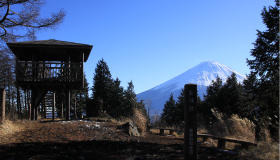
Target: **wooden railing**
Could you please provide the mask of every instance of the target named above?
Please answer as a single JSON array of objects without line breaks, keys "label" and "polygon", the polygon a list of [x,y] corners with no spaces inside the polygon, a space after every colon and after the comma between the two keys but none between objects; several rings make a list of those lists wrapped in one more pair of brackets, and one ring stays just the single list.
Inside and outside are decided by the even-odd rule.
[{"label": "wooden railing", "polygon": [[74,82],[78,82],[83,80],[83,63],[76,63],[54,62],[45,62],[39,61],[41,62],[21,61],[17,61],[16,64],[16,72],[17,82],[70,82],[68,83]]},{"label": "wooden railing", "polygon": [[219,137],[207,134],[197,134],[197,136],[202,138],[203,140],[203,142],[207,140],[208,138],[213,139],[218,141],[217,146],[217,148],[223,149],[227,148],[224,146],[226,146],[226,142],[236,143],[241,145],[242,148],[248,148],[250,146],[256,146],[257,144],[250,142],[239,140],[228,138]]},{"label": "wooden railing", "polygon": [[[218,137],[213,135],[207,134],[197,134],[197,137],[201,137],[203,142],[204,142],[208,139],[213,139],[218,141],[217,146],[217,148],[221,149],[225,149],[226,147],[226,142],[236,143],[241,145],[242,148],[248,148],[250,146],[256,146],[257,144],[250,142],[239,140],[228,138]],[[170,136],[171,135],[173,134],[175,130],[174,129],[164,128],[151,128],[153,129],[157,129],[161,132],[158,134],[163,135],[165,130],[169,131]]]}]

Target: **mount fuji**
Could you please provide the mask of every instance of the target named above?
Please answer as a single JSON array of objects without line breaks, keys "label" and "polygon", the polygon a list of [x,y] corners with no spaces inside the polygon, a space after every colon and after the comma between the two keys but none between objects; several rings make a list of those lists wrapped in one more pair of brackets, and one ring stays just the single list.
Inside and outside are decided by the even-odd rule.
[{"label": "mount fuji", "polygon": [[224,65],[217,62],[211,61],[203,62],[181,74],[161,84],[141,93],[137,94],[137,100],[143,100],[146,104],[150,105],[150,114],[153,115],[157,114],[161,114],[164,107],[165,102],[169,99],[171,92],[173,95],[175,100],[176,100],[184,86],[184,85],[188,83],[197,84],[198,90],[198,94],[202,100],[204,94],[205,96],[207,87],[211,84],[212,80],[215,80],[218,75],[224,83],[228,77],[233,73],[235,73],[237,78],[238,82],[242,83],[245,78],[245,76],[235,71]]}]

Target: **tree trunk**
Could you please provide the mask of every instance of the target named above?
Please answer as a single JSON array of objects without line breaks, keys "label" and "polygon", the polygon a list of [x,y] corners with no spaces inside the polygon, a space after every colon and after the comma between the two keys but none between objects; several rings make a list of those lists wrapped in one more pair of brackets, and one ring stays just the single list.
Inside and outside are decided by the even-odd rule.
[{"label": "tree trunk", "polygon": [[21,107],[20,94],[19,86],[16,87],[17,91],[16,89],[17,93],[17,110],[18,116],[21,120],[22,117],[21,116]]},{"label": "tree trunk", "polygon": [[74,116],[76,120],[77,118],[77,102],[76,95],[73,96],[75,96],[74,101]]}]

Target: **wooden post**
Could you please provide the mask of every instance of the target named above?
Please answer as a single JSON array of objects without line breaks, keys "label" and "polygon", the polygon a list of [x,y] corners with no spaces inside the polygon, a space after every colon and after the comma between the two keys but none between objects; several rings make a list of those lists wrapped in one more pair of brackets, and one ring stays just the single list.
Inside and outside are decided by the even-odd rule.
[{"label": "wooden post", "polygon": [[[39,107],[38,109],[39,105],[40,104],[37,104],[35,106],[35,120],[39,119],[38,118],[38,113]],[[35,103],[36,103],[36,99],[35,98]]]},{"label": "wooden post", "polygon": [[5,120],[5,107],[6,97],[6,93],[4,88],[2,88],[0,89],[1,95],[1,102],[2,100],[1,105],[1,113],[0,111],[1,117],[0,121],[2,124]]},{"label": "wooden post", "polygon": [[160,135],[164,135],[164,129],[160,129]]},{"label": "wooden post", "polygon": [[27,93],[28,93],[27,97],[28,95],[28,119],[31,120],[32,114],[31,103],[31,99],[30,92],[29,89]]},{"label": "wooden post", "polygon": [[66,92],[67,92],[66,95],[66,120],[70,120],[70,114],[71,100],[71,90],[68,88]]},{"label": "wooden post", "polygon": [[20,94],[19,86],[17,85],[16,84],[16,88],[17,102],[17,108],[18,112],[17,110],[18,116],[18,118],[22,119],[20,118],[22,118],[21,115],[22,114],[21,111],[21,107]]},{"label": "wooden post", "polygon": [[196,160],[197,158],[197,125],[196,120],[197,122],[196,114],[197,106],[197,85],[195,84],[186,84],[184,87],[184,100],[185,104],[184,111],[184,120],[185,124],[184,141],[184,159],[187,160]]},{"label": "wooden post", "polygon": [[77,117],[77,107],[76,109],[77,105],[77,102],[76,95],[73,96],[75,96],[74,101],[74,115],[75,119],[79,119]]},{"label": "wooden post", "polygon": [[36,113],[35,104],[35,93],[34,89],[32,89],[31,94],[31,120],[35,120],[35,111]]},{"label": "wooden post", "polygon": [[64,100],[62,100],[61,105],[61,117],[63,120],[64,116],[64,105],[63,107],[64,103]]},{"label": "wooden post", "polygon": [[220,149],[225,149],[225,140],[223,139],[218,139],[218,146],[216,146]]},{"label": "wooden post", "polygon": [[42,101],[42,105],[43,113],[43,117],[45,120],[47,116],[46,115],[46,108],[45,99],[45,95]]},{"label": "wooden post", "polygon": [[56,101],[55,96],[55,92],[53,92],[53,99],[52,112],[52,118],[53,122],[55,118],[55,109]]}]

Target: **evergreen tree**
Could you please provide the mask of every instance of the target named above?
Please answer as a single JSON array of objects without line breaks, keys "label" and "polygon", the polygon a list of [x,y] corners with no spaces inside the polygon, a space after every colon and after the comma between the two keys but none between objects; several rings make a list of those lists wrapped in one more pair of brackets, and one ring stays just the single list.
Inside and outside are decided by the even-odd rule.
[{"label": "evergreen tree", "polygon": [[257,38],[254,44],[254,47],[251,51],[251,56],[254,58],[250,60],[247,59],[247,62],[251,70],[251,72],[248,79],[245,83],[246,93],[249,94],[251,99],[248,99],[248,101],[253,99],[256,105],[248,105],[249,109],[247,110],[257,110],[256,115],[250,117],[259,117],[256,125],[260,128],[267,125],[273,138],[278,140],[279,126],[279,61],[279,2],[280,1],[276,0],[276,5],[267,7],[264,8],[261,14],[263,21],[268,30],[262,31],[257,30]]},{"label": "evergreen tree", "polygon": [[222,87],[219,96],[219,97],[217,100],[223,105],[219,106],[222,108],[217,108],[223,113],[229,117],[230,116],[233,114],[238,114],[238,116],[241,112],[240,108],[241,102],[242,96],[241,98],[242,92],[242,85],[237,82],[236,74],[235,73],[231,73],[233,74],[229,77],[228,77],[226,82]]},{"label": "evergreen tree", "polygon": [[133,111],[133,108],[136,108],[138,105],[136,95],[134,91],[134,86],[132,81],[131,80],[128,84],[128,86],[124,93],[125,97],[125,113],[127,116],[132,115]]},{"label": "evergreen tree", "polygon": [[110,102],[111,91],[113,82],[109,68],[104,59],[101,59],[97,64],[97,66],[95,70],[94,80],[94,84],[92,88],[92,93],[93,105],[97,113],[103,112],[112,107],[109,102]]},{"label": "evergreen tree", "polygon": [[207,105],[210,110],[212,109],[210,108],[217,108],[222,109],[223,107],[223,105],[220,98],[221,98],[221,89],[223,85],[222,83],[222,79],[219,77],[218,76],[214,82],[213,80],[211,84],[207,89],[205,97],[204,95],[206,105]]},{"label": "evergreen tree", "polygon": [[208,86],[206,93],[206,95],[204,95],[204,101],[200,102],[198,105],[198,114],[203,116],[203,119],[206,126],[211,128],[212,125],[217,119],[213,114],[212,110],[223,110],[223,101],[220,99],[223,99],[223,94],[222,96],[221,91],[223,86],[222,79],[219,77],[217,77],[215,81],[214,79],[211,84],[211,85]]},{"label": "evergreen tree", "polygon": [[107,113],[113,117],[117,118],[124,115],[125,110],[124,99],[124,91],[122,87],[120,85],[121,81],[117,78],[113,83],[112,85],[111,92],[110,104],[110,108],[107,108]]},{"label": "evergreen tree", "polygon": [[229,117],[233,114],[240,114],[241,112],[241,107],[240,107],[242,99],[242,85],[237,82],[236,74],[234,73],[233,72],[231,76],[227,78],[227,80],[223,86],[222,81],[218,76],[215,82],[214,80],[211,85],[207,88],[207,94],[205,97],[205,101],[203,102],[201,107],[205,105],[209,107],[203,108],[199,108],[206,114],[208,114],[207,112],[209,112],[209,114],[210,118],[212,116],[211,112],[211,108],[219,111],[224,114],[224,118],[228,118]]},{"label": "evergreen tree", "polygon": [[184,110],[185,102],[184,104],[185,99],[184,94],[184,89],[182,89],[180,94],[176,103],[175,115],[174,119],[175,117],[175,125],[177,125],[181,124],[184,120]]},{"label": "evergreen tree", "polygon": [[173,94],[171,94],[169,100],[165,103],[162,115],[161,116],[161,121],[164,123],[166,123],[166,125],[170,126],[174,125],[175,117],[176,104],[174,98],[173,99]]},{"label": "evergreen tree", "polygon": [[132,81],[131,80],[128,84],[128,86],[125,92],[125,97],[132,102],[132,101],[136,101],[136,95],[134,91],[134,86]]}]

